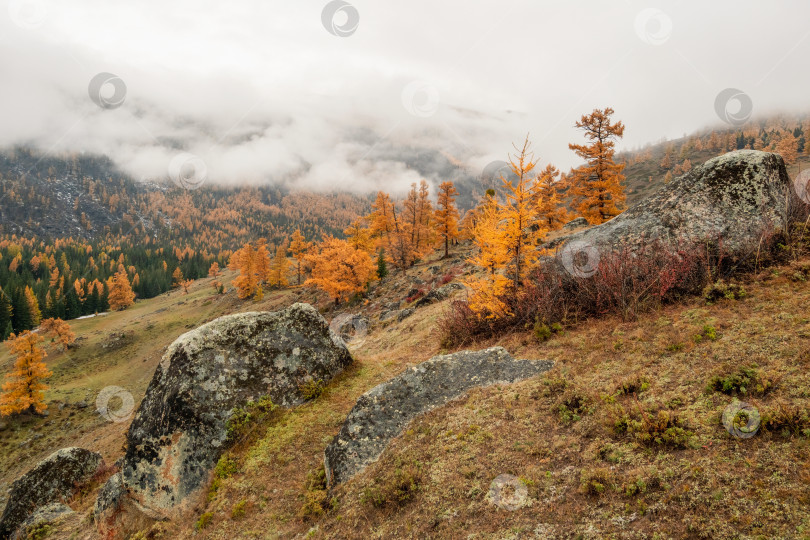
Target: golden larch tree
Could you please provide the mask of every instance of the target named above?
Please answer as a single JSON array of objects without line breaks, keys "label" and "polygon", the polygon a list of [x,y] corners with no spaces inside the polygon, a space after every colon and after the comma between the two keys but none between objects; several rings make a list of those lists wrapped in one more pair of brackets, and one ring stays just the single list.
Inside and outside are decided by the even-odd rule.
[{"label": "golden larch tree", "polygon": [[179,266],[175,268],[175,269],[172,275],[172,283],[173,287],[180,287],[184,279],[183,272]]},{"label": "golden larch tree", "polygon": [[474,256],[470,259],[471,263],[485,270],[484,276],[477,278],[473,277],[465,281],[471,292],[468,305],[476,315],[490,317],[507,315],[507,307],[503,300],[510,283],[509,279],[499,271],[506,266],[508,256],[503,239],[503,231],[500,227],[500,209],[493,193],[486,195],[484,201],[476,210],[476,216],[472,224],[471,232],[473,243],[476,249]]},{"label": "golden larch tree", "polygon": [[347,300],[354,294],[364,291],[368,285],[375,277],[376,268],[371,258],[367,252],[356,249],[344,240],[328,237],[320,244],[318,253],[307,256],[312,268],[311,277],[306,281],[306,285],[313,285],[324,291],[334,299],[336,306],[342,300]]},{"label": "golden larch tree", "polygon": [[560,194],[558,190],[561,186],[560,173],[557,168],[550,164],[539,173],[538,180],[537,199],[536,199],[538,218],[545,228],[550,231],[557,230],[570,220],[569,212],[563,203]]},{"label": "golden larch tree", "polygon": [[378,243],[378,249],[384,249],[387,253],[391,253],[391,247],[393,243],[391,238],[394,231],[394,220],[392,214],[393,204],[388,194],[381,191],[379,191],[372,206],[372,212],[367,218],[370,223],[370,228],[372,236]]},{"label": "golden larch tree", "polygon": [[25,286],[25,296],[30,312],[33,325],[36,326],[40,324],[42,317],[38,301],[36,296],[30,286]]},{"label": "golden larch tree", "polygon": [[783,158],[786,164],[791,165],[797,161],[798,157],[798,141],[792,133],[788,131],[789,132],[784,132],[776,144],[774,149],[776,153],[780,154]]},{"label": "golden larch tree", "polygon": [[613,218],[624,210],[626,197],[622,183],[625,178],[623,174],[624,164],[615,162],[615,140],[622,137],[625,127],[621,121],[612,124],[611,117],[615,110],[609,107],[602,110],[596,109],[589,115],[583,115],[575,126],[584,131],[585,137],[590,143],[585,145],[569,144],[569,148],[586,161],[585,165],[573,170],[571,174],[571,186],[573,198],[573,205],[577,212],[592,224],[600,224]]},{"label": "golden larch tree", "polygon": [[254,255],[254,271],[256,274],[259,285],[265,283],[273,285],[273,274],[271,268],[271,261],[270,250],[272,249],[267,246],[267,242],[265,238],[260,238],[257,242],[257,246]]},{"label": "golden larch tree", "polygon": [[128,277],[125,270],[121,269],[113,276],[108,279],[108,289],[109,293],[108,300],[111,310],[116,311],[123,310],[130,306],[134,302],[135,294],[132,290]]},{"label": "golden larch tree", "polygon": [[220,269],[219,265],[215,260],[211,265],[209,269],[208,276],[216,278],[220,275]]},{"label": "golden larch tree", "polygon": [[459,193],[452,182],[446,181],[439,185],[437,201],[437,208],[434,217],[441,241],[444,245],[444,258],[448,257],[450,243],[456,240],[459,235],[458,225],[459,213],[455,203],[455,198]]},{"label": "golden larch tree", "polygon": [[347,236],[347,240],[352,247],[371,253],[374,249],[375,242],[372,236],[370,228],[366,224],[366,218],[358,218],[351,223],[343,232]]},{"label": "golden larch tree", "polygon": [[505,195],[505,201],[500,210],[498,227],[502,229],[502,242],[507,255],[508,273],[515,291],[520,288],[523,280],[536,263],[538,256],[538,245],[548,229],[538,219],[538,208],[536,204],[539,185],[532,173],[536,164],[530,150],[530,143],[527,136],[522,147],[515,147],[518,153],[510,158],[510,167],[516,178],[512,180],[502,179]]},{"label": "golden larch tree", "polygon": [[277,287],[285,287],[289,284],[288,279],[289,261],[287,258],[288,249],[286,244],[282,243],[277,248],[272,262],[270,268],[270,278],[269,285]]},{"label": "golden larch tree", "polygon": [[229,267],[239,271],[239,274],[232,282],[240,299],[246,299],[260,291],[259,282],[256,266],[256,251],[249,242],[233,254],[229,262]]},{"label": "golden larch tree", "polygon": [[299,229],[296,229],[291,236],[290,251],[296,262],[297,285],[301,285],[302,271],[302,264],[307,254],[308,244]]},{"label": "golden larch tree", "polygon": [[75,335],[68,323],[59,318],[47,318],[42,321],[40,325],[40,329],[43,334],[49,336],[59,344],[63,350],[67,350],[68,347],[75,342]]},{"label": "golden larch tree", "polygon": [[39,347],[42,337],[29,331],[25,331],[19,336],[10,335],[7,345],[10,353],[16,357],[12,371],[6,375],[6,381],[3,385],[0,397],[0,415],[5,416],[18,413],[29,412],[40,414],[45,411],[47,407],[44,401],[44,392],[48,387],[43,381],[53,374],[47,369],[43,360],[46,355],[45,351]]}]

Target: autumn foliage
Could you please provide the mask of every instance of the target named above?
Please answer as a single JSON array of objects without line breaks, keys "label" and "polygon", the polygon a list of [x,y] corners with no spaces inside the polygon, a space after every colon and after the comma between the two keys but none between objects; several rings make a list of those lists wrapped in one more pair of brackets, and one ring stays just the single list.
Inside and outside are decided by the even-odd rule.
[{"label": "autumn foliage", "polygon": [[40,331],[45,335],[51,336],[65,351],[71,344],[75,343],[75,335],[72,331],[70,325],[66,322],[59,318],[49,318],[43,320],[40,325]]},{"label": "autumn foliage", "polygon": [[435,213],[435,220],[439,235],[444,246],[444,257],[448,257],[450,243],[456,241],[459,235],[458,225],[459,213],[455,203],[455,198],[459,193],[452,182],[446,181],[439,185],[437,205],[437,209]]},{"label": "autumn foliage", "polygon": [[337,305],[341,300],[347,300],[354,294],[364,291],[369,283],[375,278],[376,267],[368,253],[353,247],[345,240],[330,237],[323,241],[320,245],[317,253],[312,254],[307,258],[312,267],[311,277],[305,283],[316,286],[331,296]]},{"label": "autumn foliage", "polygon": [[44,401],[44,392],[48,387],[43,381],[53,374],[47,369],[43,360],[46,354],[38,345],[43,339],[36,334],[26,330],[18,337],[12,335],[7,344],[10,353],[16,357],[13,369],[6,377],[6,381],[3,385],[0,397],[0,415],[5,416],[25,412],[42,413],[47,407]]},{"label": "autumn foliage", "polygon": [[108,280],[109,296],[109,301],[110,309],[114,311],[124,310],[134,302],[135,294],[132,289],[126,272],[122,267],[117,273]]},{"label": "autumn foliage", "polygon": [[539,254],[539,246],[549,228],[547,215],[539,213],[544,200],[541,190],[544,182],[534,171],[536,165],[527,136],[522,147],[516,147],[516,154],[510,157],[510,167],[515,179],[501,178],[505,195],[503,204],[489,193],[477,210],[477,215],[473,227],[472,236],[477,249],[470,261],[484,270],[483,275],[467,279],[467,285],[472,291],[469,303],[471,309],[481,317],[502,317],[510,314],[508,303],[504,301],[505,297],[516,295],[530,271],[534,268]]},{"label": "autumn foliage", "polygon": [[602,110],[596,109],[589,115],[584,115],[575,125],[584,132],[589,144],[569,144],[569,148],[586,161],[585,165],[573,170],[570,178],[571,194],[573,198],[573,206],[579,214],[587,219],[592,224],[600,224],[614,217],[623,211],[626,198],[622,184],[625,178],[622,172],[626,164],[615,162],[615,139],[623,137],[624,125],[620,122],[612,123],[610,119],[615,110],[609,107]]}]

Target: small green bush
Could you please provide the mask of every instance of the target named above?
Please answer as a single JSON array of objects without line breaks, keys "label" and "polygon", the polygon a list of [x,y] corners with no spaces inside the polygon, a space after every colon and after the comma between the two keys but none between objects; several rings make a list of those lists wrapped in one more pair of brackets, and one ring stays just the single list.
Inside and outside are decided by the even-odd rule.
[{"label": "small green bush", "polygon": [[213,512],[207,512],[202,514],[195,525],[196,530],[201,530],[205,528],[210,524],[213,517]]},{"label": "small green bush", "polygon": [[725,375],[716,375],[711,378],[707,385],[707,392],[715,391],[730,395],[738,394],[743,395],[753,394],[760,395],[764,395],[773,388],[773,382],[754,366],[750,367],[743,367],[736,371]]},{"label": "small green bush", "polygon": [[545,324],[538,322],[534,326],[533,332],[536,339],[540,342],[544,342],[551,338],[552,334],[552,330]]},{"label": "small green bush", "polygon": [[320,397],[325,390],[326,386],[321,379],[310,379],[300,384],[298,388],[305,400],[312,400]]},{"label": "small green bush", "polygon": [[580,473],[580,490],[583,494],[597,497],[603,495],[606,491],[614,486],[613,476],[610,470],[605,468],[598,468],[594,469],[583,469]]},{"label": "small green bush", "polygon": [[420,489],[423,480],[420,463],[416,462],[398,463],[394,473],[390,477],[375,481],[375,484],[364,489],[361,493],[360,499],[363,504],[370,504],[375,507],[380,508],[387,506],[403,506],[413,498]]},{"label": "small green bush", "polygon": [[590,401],[588,397],[575,391],[572,391],[565,394],[558,406],[558,412],[563,423],[568,424],[578,421],[585,415],[592,411],[589,405]]},{"label": "small green bush", "polygon": [[727,283],[723,280],[719,280],[713,284],[708,285],[703,292],[704,299],[711,304],[721,299],[734,300],[738,300],[744,298],[746,294],[742,286],[738,284],[731,283]]},{"label": "small green bush", "polygon": [[802,435],[810,438],[810,410],[779,402],[764,411],[761,417],[761,426],[767,430],[788,437],[792,435]]},{"label": "small green bush", "polygon": [[41,523],[31,526],[27,531],[27,540],[42,540],[48,537],[53,531],[54,533],[54,528],[48,523]]},{"label": "small green bush", "polygon": [[263,396],[260,400],[248,402],[244,407],[239,407],[235,408],[226,425],[227,435],[227,441],[231,443],[235,442],[244,431],[248,425],[254,421],[264,419],[278,408],[269,396]]},{"label": "small green bush", "polygon": [[649,389],[649,382],[646,377],[637,374],[621,381],[615,393],[619,395],[630,395],[639,394]]},{"label": "small green bush", "polygon": [[233,506],[231,510],[231,518],[235,520],[240,519],[245,516],[246,512],[247,500],[241,500]]},{"label": "small green bush", "polygon": [[331,501],[328,501],[328,495],[326,475],[324,466],[322,463],[319,468],[308,473],[303,495],[304,501],[302,506],[299,510],[299,516],[303,518],[316,517],[321,515],[331,508],[335,508],[337,503],[337,499],[333,497]]},{"label": "small green bush", "polygon": [[661,446],[675,448],[688,448],[695,434],[685,426],[678,414],[672,411],[662,410],[633,414],[626,412],[622,406],[617,406],[618,413],[614,423],[614,433],[619,434],[627,434],[641,444],[649,446]]}]

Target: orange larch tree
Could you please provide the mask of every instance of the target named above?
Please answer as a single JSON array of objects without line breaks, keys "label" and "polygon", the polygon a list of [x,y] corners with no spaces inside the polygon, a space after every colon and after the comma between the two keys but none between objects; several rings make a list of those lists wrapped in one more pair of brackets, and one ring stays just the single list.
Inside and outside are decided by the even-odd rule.
[{"label": "orange larch tree", "polygon": [[320,245],[318,253],[307,256],[312,267],[311,277],[307,280],[306,284],[315,286],[329,294],[335,301],[336,306],[341,300],[348,299],[353,294],[364,291],[368,285],[375,277],[376,268],[371,258],[367,252],[353,248],[348,242],[328,236]]},{"label": "orange larch tree", "polygon": [[531,174],[536,164],[530,150],[528,135],[521,148],[515,147],[518,153],[514,157],[510,156],[510,167],[516,178],[512,180],[502,179],[505,193],[505,202],[501,207],[499,214],[502,230],[502,241],[508,257],[508,270],[515,292],[520,288],[525,277],[534,266],[538,257],[537,245],[548,230],[538,219],[538,209],[536,205],[539,187],[535,176]]},{"label": "orange larch tree", "polygon": [[219,265],[215,260],[211,265],[209,269],[208,276],[216,278],[220,275],[220,269]]},{"label": "orange larch tree", "polygon": [[233,280],[232,284],[236,287],[239,298],[244,299],[260,292],[260,285],[256,267],[256,251],[249,242],[233,254],[229,263],[229,267],[233,266],[233,269],[239,270],[239,275]]},{"label": "orange larch tree", "polygon": [[277,247],[276,252],[270,267],[270,276],[269,285],[277,287],[285,287],[289,284],[287,275],[289,268],[289,262],[287,258],[287,253],[288,249],[286,243],[282,243]]},{"label": "orange larch tree", "polygon": [[273,284],[273,278],[271,268],[270,249],[265,238],[260,238],[257,242],[257,246],[254,255],[254,271],[256,274],[259,285],[265,284]]},{"label": "orange larch tree", "polygon": [[43,413],[47,407],[44,401],[44,392],[48,387],[43,381],[53,374],[47,369],[43,360],[46,354],[38,345],[43,339],[36,334],[26,330],[19,336],[10,336],[7,346],[12,355],[16,356],[13,370],[6,375],[6,381],[3,385],[0,397],[0,415],[5,416],[24,412]]},{"label": "orange larch tree", "polygon": [[569,144],[569,148],[586,161],[585,165],[573,170],[571,174],[571,185],[574,208],[592,224],[600,224],[613,218],[624,210],[626,197],[622,183],[625,178],[623,174],[624,164],[615,162],[615,140],[622,137],[625,127],[622,122],[611,123],[611,116],[615,111],[609,107],[602,110],[596,109],[589,115],[583,115],[580,121],[576,122],[575,126],[584,131],[586,139],[591,143],[586,145]]},{"label": "orange larch tree", "polygon": [[180,287],[184,279],[184,276],[180,267],[178,265],[175,269],[172,275],[172,283],[173,287]]},{"label": "orange larch tree", "polygon": [[38,326],[40,324],[42,317],[37,298],[30,286],[25,286],[25,296],[27,301],[31,316],[32,322],[34,326]]},{"label": "orange larch tree", "polygon": [[296,229],[291,236],[290,251],[297,264],[296,263],[297,284],[301,286],[302,270],[302,264],[307,254],[308,244],[299,229]]},{"label": "orange larch tree", "polygon": [[133,292],[127,275],[125,270],[121,269],[113,276],[108,279],[108,289],[109,293],[108,300],[111,310],[116,311],[123,310],[132,305],[136,294]]},{"label": "orange larch tree", "polygon": [[437,207],[435,214],[435,220],[441,240],[444,245],[444,258],[448,257],[450,243],[456,240],[459,235],[458,225],[459,213],[455,203],[455,198],[459,193],[452,182],[447,181],[439,184]]},{"label": "orange larch tree", "polygon": [[189,289],[192,284],[193,284],[193,280],[189,279],[184,279],[180,284],[184,291],[185,296],[189,293]]},{"label": "orange larch tree", "polygon": [[371,253],[373,252],[375,243],[372,237],[371,230],[366,224],[366,218],[358,218],[351,223],[350,226],[343,231],[347,236],[347,240],[352,247]]},{"label": "orange larch tree", "polygon": [[67,350],[68,347],[75,342],[75,335],[72,331],[68,323],[59,318],[49,318],[43,320],[40,325],[40,329],[43,334],[51,336],[56,341],[57,341],[63,350]]},{"label": "orange larch tree", "polygon": [[561,184],[559,177],[560,173],[557,168],[550,164],[539,174],[538,180],[537,201],[537,208],[538,218],[549,231],[557,230],[569,221],[569,214],[567,209],[561,200],[560,194],[558,190]]},{"label": "orange larch tree", "polygon": [[367,218],[370,223],[371,236],[378,241],[378,249],[384,249],[387,253],[391,253],[392,237],[394,230],[394,220],[392,215],[393,205],[389,195],[381,191],[377,195],[372,207],[372,212]]}]

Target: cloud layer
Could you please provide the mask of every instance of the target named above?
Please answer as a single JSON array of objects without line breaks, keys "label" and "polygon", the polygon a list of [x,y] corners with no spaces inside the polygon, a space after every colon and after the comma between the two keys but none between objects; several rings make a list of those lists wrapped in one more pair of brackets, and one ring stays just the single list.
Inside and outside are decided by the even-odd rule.
[{"label": "cloud layer", "polygon": [[[423,1],[405,3],[352,1],[360,21],[349,37],[334,36],[321,22],[325,2],[147,0],[128,4],[97,0],[12,0],[0,16],[0,115],[0,145],[32,144],[49,151],[104,152],[137,178],[165,177],[172,158],[184,150],[204,160],[210,181],[294,184],[311,188],[362,191],[381,188],[397,191],[423,176],[438,157],[474,174],[494,159],[506,159],[512,145],[530,132],[539,160],[567,168],[577,163],[566,143],[579,140],[573,122],[595,107],[611,106],[627,127],[624,149],[720,123],[714,109],[715,96],[728,87],[740,88],[751,98],[755,114],[804,107],[807,75],[800,68],[810,49],[805,23],[810,4],[717,1],[708,6],[641,2]],[[90,81],[100,72],[116,74],[126,85],[126,98],[119,107],[102,108],[87,94]],[[346,14],[338,11],[333,20],[339,26],[347,24]],[[111,87],[102,88],[102,97],[111,98]]]}]

